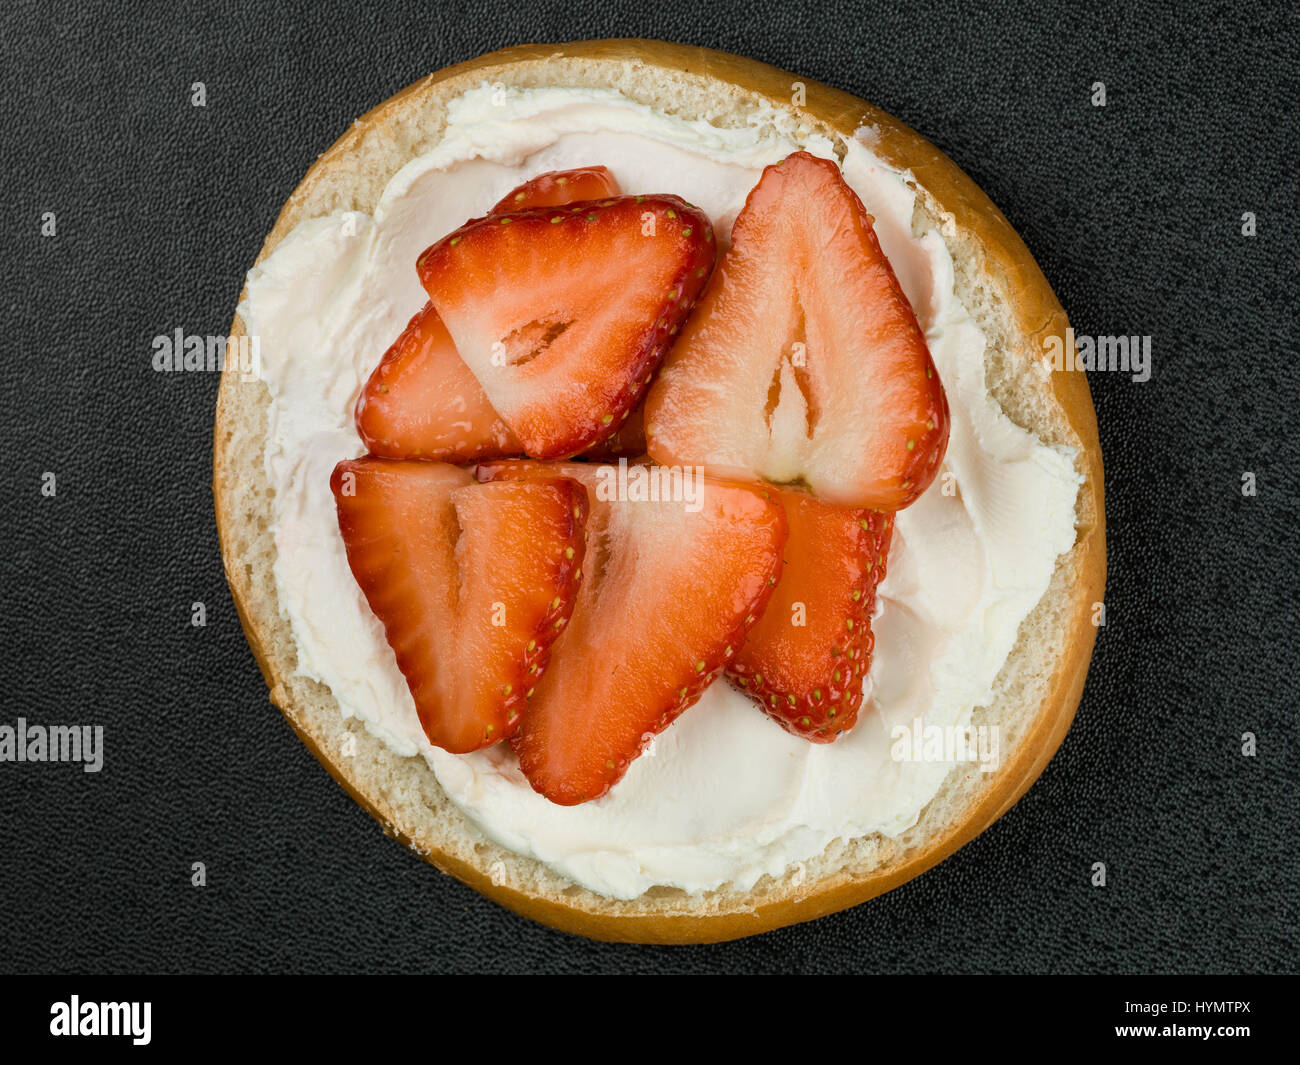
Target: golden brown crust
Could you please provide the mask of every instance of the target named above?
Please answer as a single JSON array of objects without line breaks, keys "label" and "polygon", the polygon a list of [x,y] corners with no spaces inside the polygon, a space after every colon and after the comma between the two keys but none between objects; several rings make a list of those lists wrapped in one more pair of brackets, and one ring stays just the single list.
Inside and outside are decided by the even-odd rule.
[{"label": "golden brown crust", "polygon": [[[714,942],[746,936],[832,913],[893,889],[942,860],[991,824],[1028,789],[1062,741],[1080,700],[1096,634],[1091,615],[1105,588],[1105,544],[1102,465],[1094,411],[1085,374],[1054,372],[1051,388],[1078,441],[1085,478],[1078,503],[1077,578],[1071,588],[1069,637],[1030,731],[965,817],[913,855],[861,878],[841,877],[802,896],[740,912],[694,915],[627,914],[579,908],[492,882],[485,869],[437,849],[424,855],[432,864],[516,912],[550,926],[597,939],[654,943]],[[383,125],[394,110],[450,79],[491,80],[492,69],[529,63],[542,64],[556,56],[627,61],[716,78],[785,108],[795,82],[806,85],[805,112],[849,139],[860,126],[875,131],[871,149],[900,169],[912,171],[918,183],[978,246],[986,272],[1004,277],[1016,293],[1019,322],[1027,341],[1038,352],[1045,337],[1066,335],[1066,315],[1019,235],[971,179],[926,140],[890,116],[852,96],[755,61],[706,49],[646,40],[606,40],[557,45],[523,45],[444,69],[406,89],[361,118],[319,159],[284,206],[258,260],[266,255],[295,223],[294,212],[332,161],[353,151],[370,128]],[[396,828],[397,816],[350,780],[342,759],[331,757],[324,742],[299,722],[248,607],[248,579],[235,557],[229,532],[240,517],[232,512],[227,474],[227,406],[238,379],[229,369],[222,380],[214,442],[214,497],[226,571],[243,627],[275,701],[308,747],[337,781],[394,836],[410,845],[409,835]],[[231,336],[243,333],[238,318]]]}]

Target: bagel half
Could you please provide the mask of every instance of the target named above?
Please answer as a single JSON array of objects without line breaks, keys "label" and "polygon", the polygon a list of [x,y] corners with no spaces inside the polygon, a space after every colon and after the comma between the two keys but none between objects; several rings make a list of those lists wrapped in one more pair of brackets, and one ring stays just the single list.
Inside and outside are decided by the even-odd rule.
[{"label": "bagel half", "polygon": [[[296,674],[297,646],[277,600],[271,522],[272,489],[263,465],[269,390],[229,364],[221,381],[214,436],[214,497],[225,571],[239,616],[277,707],[333,777],[393,835],[440,869],[512,910],[558,929],[606,940],[664,943],[707,942],[738,938],[842,910],[898,886],[948,856],[992,823],[1027,790],[1061,742],[1080,700],[1094,640],[1093,605],[1103,598],[1105,571],[1103,472],[1095,415],[1083,372],[1043,373],[1038,365],[1048,336],[1067,338],[1065,313],[1020,237],[973,181],[916,132],[853,96],[748,59],[704,49],[643,40],[607,40],[511,48],[439,71],[394,96],[358,120],[313,166],[286,202],[258,257],[259,263],[302,220],[340,210],[372,211],[386,183],[408,161],[439,143],[449,100],[485,82],[512,87],[560,86],[612,88],[650,107],[723,126],[738,126],[763,103],[790,113],[800,131],[842,142],[864,125],[875,132],[872,151],[916,179],[918,219],[938,224],[956,267],[956,292],[987,338],[986,373],[989,391],[1009,418],[1047,443],[1074,447],[1083,481],[1076,503],[1076,543],[1059,557],[1047,592],[1022,624],[989,706],[975,709],[971,724],[998,727],[1004,758],[994,774],[955,765],[915,826],[895,839],[877,835],[836,843],[804,865],[801,876],[764,877],[748,892],[726,888],[695,894],[660,886],[631,901],[611,900],[575,885],[535,860],[505,850],[483,836],[448,799],[422,757],[398,757],[355,718],[345,718],[328,687]],[[792,107],[792,86],[801,81],[806,101]],[[243,335],[243,323],[235,317],[231,337]]]}]

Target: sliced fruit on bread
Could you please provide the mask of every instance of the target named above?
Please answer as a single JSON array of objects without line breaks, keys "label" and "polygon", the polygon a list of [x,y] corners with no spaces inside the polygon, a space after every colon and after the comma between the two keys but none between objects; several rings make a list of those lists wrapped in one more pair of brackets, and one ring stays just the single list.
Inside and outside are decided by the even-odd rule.
[{"label": "sliced fruit on bread", "polygon": [[[492,407],[476,378],[460,357],[447,330],[430,304],[426,304],[379,362],[358,399],[354,416],[358,432],[371,454],[396,458],[419,458],[457,463],[523,453],[521,444]],[[526,208],[558,206],[581,200],[607,198],[620,192],[612,174],[602,166],[544,173],[517,187],[490,211],[493,215]]]},{"label": "sliced fruit on bread", "polygon": [[834,163],[799,151],[765,170],[734,224],[730,248],[646,398],[648,451],[660,464],[704,464],[710,473],[725,477],[803,483],[822,499],[844,505],[896,511],[912,502],[935,477],[946,446],[949,425],[946,400],[919,325],[875,236],[873,221]]},{"label": "sliced fruit on bread", "polygon": [[728,669],[728,676],[786,730],[816,742],[830,742],[856,724],[874,644],[871,623],[878,585],[884,575],[894,515],[860,508],[844,508],[822,502],[800,489],[780,491],[788,526],[781,577],[766,609]]},{"label": "sliced fruit on bread", "polygon": [[469,472],[446,464],[369,457],[339,463],[330,479],[350,568],[384,631],[413,695],[422,726],[431,743],[457,754],[474,750],[515,734],[525,707],[525,693],[544,672],[552,644],[573,609],[585,546],[586,492],[580,483],[556,477],[528,482],[477,483]]},{"label": "sliced fruit on bread", "polygon": [[479,466],[478,477],[492,481],[567,476],[586,483],[591,501],[585,579],[569,624],[555,646],[552,665],[532,693],[522,727],[513,742],[522,770],[533,788],[557,804],[573,805],[599,797],[621,778],[652,738],[697,700],[702,691],[730,661],[761,614],[778,574],[786,520],[774,491],[700,479],[699,507],[662,491],[657,502],[614,498],[612,466],[503,462]]},{"label": "sliced fruit on bread", "polygon": [[420,278],[460,353],[496,410],[532,457],[557,458],[572,456],[614,433],[633,411],[706,282],[713,264],[714,242],[706,215],[673,196],[624,196],[557,208],[537,208],[473,221],[425,250],[418,262]]}]

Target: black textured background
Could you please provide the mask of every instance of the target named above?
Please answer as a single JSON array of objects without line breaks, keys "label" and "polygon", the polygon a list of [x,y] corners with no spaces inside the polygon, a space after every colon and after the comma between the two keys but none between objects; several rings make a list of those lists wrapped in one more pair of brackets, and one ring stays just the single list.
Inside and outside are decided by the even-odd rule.
[{"label": "black textured background", "polygon": [[[0,764],[0,968],[19,971],[370,970],[602,972],[769,971],[1260,971],[1295,969],[1297,950],[1297,429],[1297,25],[1283,5],[1237,2],[1080,16],[1070,0],[964,5],[959,14],[919,4],[657,2],[634,10],[592,0],[412,3],[352,10],[324,2],[140,12],[10,0],[3,13],[3,409],[3,722],[103,724],[107,766],[96,776],[67,765]],[[1108,611],[1080,714],[1061,751],[1021,804],[957,856],[887,897],[825,920],[736,943],[690,949],[602,945],[555,933],[507,913],[395,845],[325,774],[270,705],[222,579],[209,485],[215,375],[153,373],[150,341],[158,333],[224,333],[245,272],[283,201],[309,165],[355,117],[429,71],[513,43],[605,36],[657,36],[746,54],[858,94],[900,117],[944,149],[986,189],[1028,241],[1081,334],[1152,334],[1156,371],[1145,385],[1113,373],[1092,376],[1106,462],[1110,552]],[[1092,862],[1108,864],[1108,887],[1089,886]],[[57,238],[39,235],[43,211],[57,212]],[[189,886],[194,860],[207,863],[208,887]],[[1258,734],[1258,757],[1240,756],[1242,732]],[[207,108],[189,105],[192,82],[207,83]],[[207,604],[207,627],[190,626],[192,602]],[[58,474],[56,498],[39,494],[44,471]],[[1258,215],[1255,238],[1240,235],[1242,212]],[[1242,497],[1242,472],[1256,473],[1258,496]],[[1106,83],[1107,106],[1090,105],[1092,82]]]}]

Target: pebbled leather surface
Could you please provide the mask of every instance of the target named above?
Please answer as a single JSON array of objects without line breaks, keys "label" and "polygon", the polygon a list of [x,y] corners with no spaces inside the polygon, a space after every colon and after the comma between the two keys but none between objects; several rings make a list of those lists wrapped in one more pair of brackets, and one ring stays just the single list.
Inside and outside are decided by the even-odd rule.
[{"label": "pebbled leather surface", "polygon": [[[1295,18],[1261,2],[1081,18],[1065,0],[981,7],[956,18],[923,5],[659,3],[631,16],[600,3],[308,5],[133,15],[30,0],[8,7],[0,76],[4,101],[4,440],[0,626],[8,684],[1,721],[103,724],[106,768],[0,763],[0,967],[18,971],[1002,972],[1294,970],[1297,953],[1297,482],[1295,67]],[[1082,709],[1060,752],[1028,795],[990,831],[923,878],[854,911],[738,943],[688,949],[587,943],[517,919],[394,845],[329,779],[270,705],[221,576],[209,486],[215,375],[153,373],[151,338],[172,331],[223,333],[245,272],[281,204],[307,167],[356,116],[429,71],[515,42],[603,36],[661,36],[747,54],[853,92],[896,114],[942,147],[990,193],[1034,250],[1081,334],[1151,334],[1155,373],[1147,384],[1106,372],[1091,375],[1107,465],[1110,554],[1108,607]],[[39,235],[43,211],[56,211],[57,237]],[[207,863],[207,887],[189,885],[193,861]],[[1257,214],[1258,236],[1240,235],[1242,212]],[[1095,861],[1107,863],[1107,887],[1089,886]],[[194,81],[207,83],[207,107],[190,106]],[[1239,754],[1244,731],[1258,735],[1257,757]],[[57,496],[40,495],[43,472],[57,473]],[[1242,497],[1242,472],[1256,474],[1258,495]],[[1096,80],[1107,84],[1104,109],[1088,100]],[[207,626],[190,625],[193,602],[206,604]]]}]

